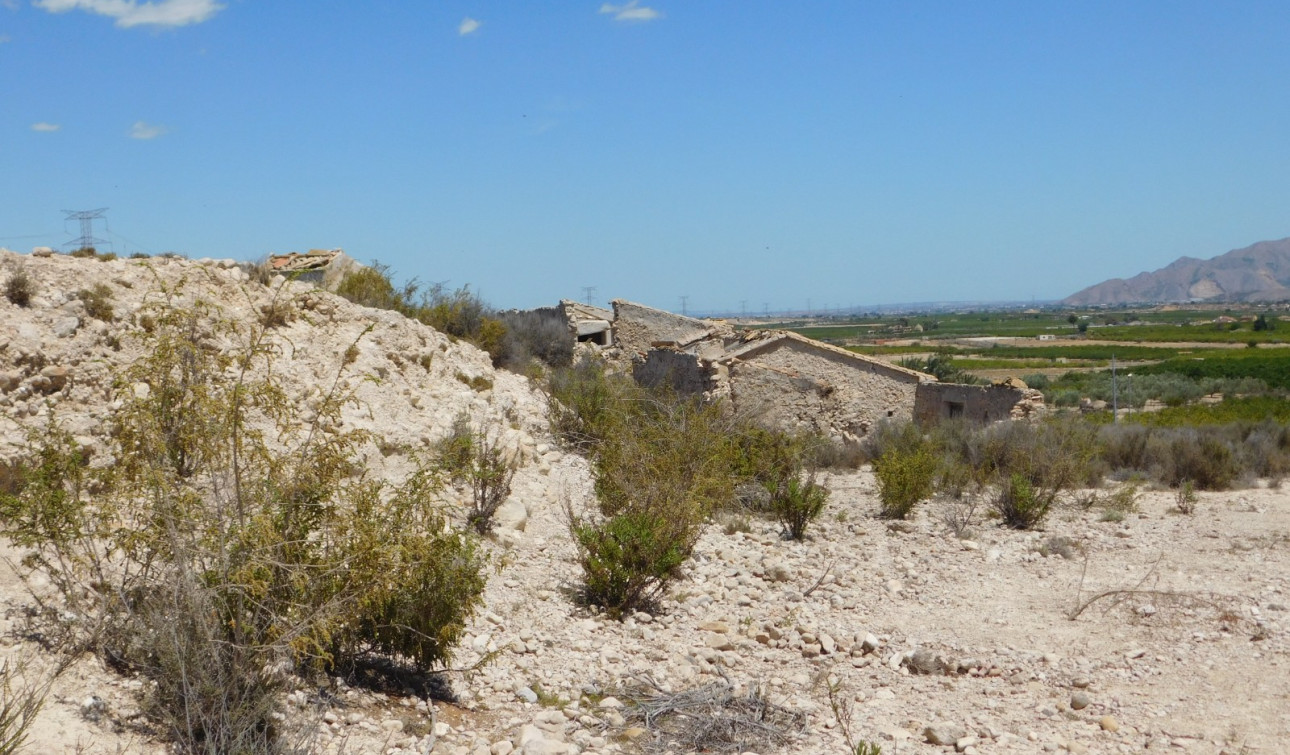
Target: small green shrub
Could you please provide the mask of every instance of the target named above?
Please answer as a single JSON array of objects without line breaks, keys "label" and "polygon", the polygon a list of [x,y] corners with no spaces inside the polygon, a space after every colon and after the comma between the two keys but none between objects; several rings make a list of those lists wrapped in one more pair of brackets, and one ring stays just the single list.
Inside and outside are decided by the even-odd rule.
[{"label": "small green shrub", "polygon": [[20,265],[14,269],[6,282],[5,289],[5,297],[13,304],[20,307],[28,307],[34,294],[34,282],[24,267]]},{"label": "small green shrub", "polygon": [[573,517],[571,528],[584,576],[584,598],[588,603],[604,607],[611,616],[619,617],[638,610],[648,610],[655,607],[670,583],[680,576],[682,566],[689,557],[697,533],[690,532],[684,524],[670,521],[664,515],[641,511],[627,511],[595,524]]},{"label": "small green shrub", "polygon": [[814,482],[813,474],[810,479],[804,480],[799,477],[793,477],[781,486],[771,491],[770,504],[773,511],[788,536],[795,541],[804,539],[807,526],[822,514],[830,491]]},{"label": "small green shrub", "polygon": [[1000,485],[991,503],[1005,525],[1017,529],[1032,529],[1040,524],[1047,515],[1051,506],[1051,501],[1038,496],[1028,479],[1020,473],[1013,473]]},{"label": "small green shrub", "polygon": [[97,250],[93,247],[80,247],[68,253],[71,257],[84,259],[97,257]]},{"label": "small green shrub", "polygon": [[918,503],[932,495],[937,474],[938,460],[932,451],[922,444],[912,451],[904,451],[893,448],[884,453],[873,465],[874,473],[877,480],[881,504],[880,517],[892,519],[907,519]]},{"label": "small green shrub", "polygon": [[1175,497],[1176,508],[1179,513],[1189,515],[1195,513],[1198,503],[1198,499],[1195,492],[1194,487],[1190,480],[1184,480],[1176,492]]},{"label": "small green shrub", "polygon": [[84,303],[86,314],[93,318],[105,321],[111,321],[114,313],[112,302],[113,294],[110,287],[102,283],[98,283],[89,289],[83,289],[78,292],[78,297]]}]

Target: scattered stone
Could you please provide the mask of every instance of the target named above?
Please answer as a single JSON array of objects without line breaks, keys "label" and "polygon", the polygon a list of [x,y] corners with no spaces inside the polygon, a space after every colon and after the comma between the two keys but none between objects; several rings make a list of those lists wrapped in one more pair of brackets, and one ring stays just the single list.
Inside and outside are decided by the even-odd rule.
[{"label": "scattered stone", "polygon": [[967,736],[966,730],[961,726],[948,722],[937,722],[924,728],[922,733],[924,738],[928,743],[941,746],[955,746],[957,742]]},{"label": "scattered stone", "polygon": [[912,673],[933,675],[948,673],[949,667],[945,660],[926,648],[917,648],[906,656],[904,663]]},{"label": "scattered stone", "polygon": [[1072,710],[1081,710],[1088,707],[1091,702],[1089,695],[1081,691],[1079,691],[1072,694],[1070,702],[1070,706]]},{"label": "scattered stone", "polygon": [[81,702],[80,707],[80,712],[83,717],[92,722],[98,722],[107,713],[107,705],[105,701],[97,695],[92,695]]},{"label": "scattered stone", "polygon": [[51,393],[62,390],[67,384],[69,376],[69,372],[66,367],[58,366],[49,366],[44,368],[40,372],[40,377],[44,379],[44,392]]},{"label": "scattered stone", "polygon": [[725,622],[719,621],[708,621],[700,624],[699,629],[704,631],[723,634],[730,632],[730,628]]},{"label": "scattered stone", "polygon": [[1118,722],[1114,716],[1108,715],[1103,717],[1099,721],[1099,726],[1105,731],[1113,733],[1119,731],[1119,726]]}]

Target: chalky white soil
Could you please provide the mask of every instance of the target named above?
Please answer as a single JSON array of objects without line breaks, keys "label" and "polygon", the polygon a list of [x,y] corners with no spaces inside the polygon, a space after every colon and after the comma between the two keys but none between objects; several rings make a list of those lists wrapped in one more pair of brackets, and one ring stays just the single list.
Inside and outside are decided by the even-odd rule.
[{"label": "chalky white soil", "polygon": [[[1145,748],[1203,753],[1290,752],[1290,493],[1266,486],[1200,495],[1199,511],[1191,517],[1174,513],[1172,492],[1147,492],[1123,522],[1099,522],[1100,512],[1061,508],[1040,532],[1014,532],[982,520],[967,541],[954,538],[939,518],[943,503],[926,504],[908,526],[879,521],[873,478],[868,471],[828,476],[829,508],[802,544],[782,540],[774,523],[753,519],[709,526],[688,573],[656,614],[609,622],[570,600],[578,573],[564,519],[564,504],[590,505],[590,478],[585,460],[559,451],[545,429],[542,398],[520,377],[490,369],[486,356],[418,324],[287,283],[300,317],[276,333],[284,347],[277,367],[301,402],[331,383],[345,348],[371,324],[350,373],[364,405],[347,410],[346,425],[379,431],[392,442],[365,450],[372,472],[396,478],[409,468],[405,451],[433,443],[461,410],[502,432],[524,459],[498,535],[488,543],[493,565],[485,602],[453,664],[459,671],[450,675],[461,704],[435,703],[332,686],[324,693],[303,684],[287,698],[288,722],[306,727],[320,751],[475,753],[631,753],[652,736],[633,729],[627,686],[645,677],[674,692],[726,680],[741,690],[762,688],[771,701],[807,714],[805,731],[786,745],[755,747],[752,752],[843,753],[843,736],[825,694],[829,677],[851,704],[850,731],[892,753],[1137,752]],[[250,318],[273,294],[222,262],[37,259],[0,251],[0,282],[21,262],[38,283],[38,300],[25,310],[0,299],[1,455],[15,454],[52,411],[87,444],[101,443],[113,376],[136,355],[134,310],[160,286],[219,302],[227,318]],[[56,678],[27,748],[36,753],[165,752],[142,725],[133,693],[140,685],[85,656]],[[0,656],[34,680],[56,662],[27,632],[28,588],[18,576],[22,550],[5,544],[0,579]],[[118,313],[110,324],[89,319],[69,295],[99,280],[112,286]],[[49,364],[67,368],[68,382],[59,389],[39,372]],[[458,376],[491,378],[494,388],[477,392]],[[1120,591],[1094,601],[1073,621],[1074,608],[1106,591]]]}]

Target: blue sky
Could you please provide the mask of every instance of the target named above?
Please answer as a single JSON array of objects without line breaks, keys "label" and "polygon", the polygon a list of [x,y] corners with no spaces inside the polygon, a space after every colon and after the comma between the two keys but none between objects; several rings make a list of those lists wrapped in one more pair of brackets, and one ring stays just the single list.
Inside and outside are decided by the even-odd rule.
[{"label": "blue sky", "polygon": [[76,235],[60,211],[108,207],[107,225],[94,228],[117,250],[255,259],[269,252],[341,247],[359,259],[386,262],[404,277],[471,285],[497,306],[527,307],[595,293],[679,310],[683,294],[691,311],[783,310],[911,301],[1056,299],[1102,279],[1161,267],[1181,255],[1208,257],[1261,240],[1290,236],[1290,44],[1290,2],[808,2],[659,0],[514,2],[171,0],[0,0],[0,246],[62,245]]}]

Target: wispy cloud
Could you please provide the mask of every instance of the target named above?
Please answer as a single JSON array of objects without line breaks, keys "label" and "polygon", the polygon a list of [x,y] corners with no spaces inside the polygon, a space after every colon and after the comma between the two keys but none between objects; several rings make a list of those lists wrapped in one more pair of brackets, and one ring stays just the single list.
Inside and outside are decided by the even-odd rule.
[{"label": "wispy cloud", "polygon": [[6,34],[0,34],[0,44],[4,44],[11,41],[11,37]]},{"label": "wispy cloud", "polygon": [[19,6],[18,0],[0,0],[0,7],[3,7],[9,10],[18,10]]},{"label": "wispy cloud", "polygon": [[34,5],[52,13],[62,13],[74,10],[81,10],[115,19],[115,25],[122,28],[146,25],[165,27],[176,27],[205,22],[226,6],[215,0],[157,0],[141,2],[137,0],[34,0]]},{"label": "wispy cloud", "polygon": [[154,139],[167,133],[165,126],[149,124],[143,121],[137,121],[132,127],[129,133],[130,137],[135,139],[146,140]]},{"label": "wispy cloud", "polygon": [[32,131],[41,132],[55,132],[61,130],[61,125],[42,121],[42,122],[33,123],[30,127]]},{"label": "wispy cloud", "polygon": [[651,7],[639,5],[639,0],[630,0],[622,5],[614,5],[610,3],[603,3],[598,12],[602,14],[611,14],[615,21],[632,22],[643,22],[655,20],[663,17],[662,13]]},{"label": "wispy cloud", "polygon": [[480,27],[482,25],[480,21],[466,16],[459,25],[458,31],[459,36],[467,36],[477,31]]}]

